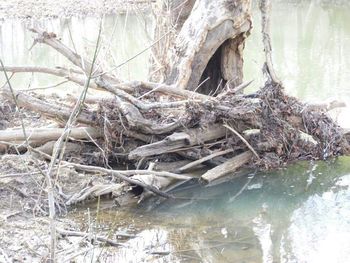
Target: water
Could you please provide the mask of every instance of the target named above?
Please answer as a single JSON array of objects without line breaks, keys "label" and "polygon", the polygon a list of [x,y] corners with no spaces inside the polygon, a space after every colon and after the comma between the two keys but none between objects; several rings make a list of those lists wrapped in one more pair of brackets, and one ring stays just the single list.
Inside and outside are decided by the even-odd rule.
[{"label": "water", "polygon": [[[53,68],[57,66],[68,67],[72,67],[72,65],[67,59],[51,48],[42,44],[38,44],[32,47],[35,34],[30,32],[28,28],[42,28],[49,32],[55,32],[64,44],[88,58],[92,60],[93,54],[96,44],[100,23],[100,19],[92,17],[82,18],[73,18],[66,19],[44,19],[37,21],[26,21],[11,19],[0,22],[0,55],[6,66],[16,66],[25,65],[49,67]],[[116,16],[107,16],[102,20],[103,31],[102,35],[98,61],[103,61],[102,67],[108,71],[112,66],[120,65],[131,57],[143,50],[153,42],[152,38],[153,26],[152,20],[148,17],[141,15],[120,15]],[[67,92],[77,94],[82,89],[72,83],[60,85],[58,88],[46,88],[59,83],[65,79],[45,74],[29,74],[17,73],[11,80],[13,87],[17,89],[40,89],[35,92],[54,93],[64,96]],[[113,74],[125,80],[144,80],[147,78],[148,70],[149,49],[144,52],[126,64],[112,71]],[[3,74],[0,75],[0,83],[1,87],[5,80]]]},{"label": "water", "polygon": [[[349,5],[341,6],[335,5],[338,1],[296,1],[274,1],[272,16],[272,34],[273,56],[277,73],[285,85],[288,93],[308,102],[319,102],[335,100],[350,101],[350,35],[350,9]],[[26,28],[39,27],[57,33],[64,43],[91,58],[98,34],[99,22],[97,18],[88,17],[86,18],[54,19],[43,19],[39,21],[31,22],[11,19],[0,22],[0,55],[6,65],[34,65],[51,67],[72,65],[67,60],[53,50],[43,45],[37,45],[31,49],[34,35]],[[152,20],[148,15],[130,15],[108,16],[103,19],[102,47],[100,54],[101,61],[107,61],[102,66],[106,69],[121,64],[151,45],[153,28]],[[263,56],[260,29],[260,15],[255,2],[253,10],[254,28],[247,42],[244,54],[245,58],[244,76],[246,80],[256,80],[247,91],[253,91],[263,85],[264,81],[261,69],[264,60]],[[147,50],[138,56],[112,72],[121,79],[130,80],[134,79],[145,80],[149,70],[147,64],[151,52]],[[16,89],[45,88],[62,82],[62,78],[38,74],[15,74],[11,81]],[[66,94],[67,90],[71,93],[79,93],[79,88],[74,84],[64,83],[57,88],[41,89],[36,92],[54,92],[62,96]],[[335,110],[331,113],[345,128],[350,128],[350,107]],[[0,78],[0,86],[5,82],[5,78],[1,73]],[[321,2],[329,2],[330,4],[321,4]]]},{"label": "water", "polygon": [[[322,1],[305,1],[301,4],[294,4],[301,1],[273,1],[271,20],[273,59],[277,74],[283,82],[288,93],[308,102],[319,102],[335,100],[341,100],[349,104],[350,100],[350,26],[350,6],[338,6],[332,3],[337,1],[323,1],[329,4],[320,5]],[[245,51],[245,64],[244,73],[246,80],[255,80],[249,91],[255,90],[264,84],[264,78],[261,72],[261,68],[264,58],[261,36],[260,15],[256,4],[252,15],[255,19],[254,28],[252,34],[248,39]],[[350,104],[347,108],[333,111],[332,115],[345,127],[350,127],[350,121],[348,117],[350,113]]]},{"label": "water", "polygon": [[301,162],[284,169],[267,173],[247,173],[238,178],[213,185],[201,186],[193,182],[172,191],[178,199],[165,201],[156,198],[144,203],[135,210],[111,209],[100,209],[97,216],[95,207],[91,207],[90,222],[86,221],[89,217],[85,209],[74,214],[75,220],[79,220],[85,230],[94,221],[95,231],[103,231],[113,237],[117,231],[137,235],[125,242],[126,248],[109,250],[110,262],[117,259],[121,262],[286,262],[350,262],[350,190],[350,157],[343,157],[326,162]]},{"label": "water", "polygon": [[[278,171],[266,173],[248,173],[234,180],[205,187],[191,182],[173,192],[179,199],[169,201],[159,200],[146,203],[136,210],[117,208],[100,210],[97,214],[95,206],[90,207],[90,216],[85,208],[69,216],[79,222],[84,230],[93,221],[95,231],[114,235],[117,231],[137,235],[133,238],[125,239],[125,248],[96,248],[78,259],[83,262],[88,259],[100,257],[105,262],[300,262],[350,262],[350,250],[348,245],[350,241],[350,158],[343,157],[333,161],[310,163],[302,162]],[[305,1],[301,4],[296,4],[291,1],[278,1],[273,5],[272,26],[273,56],[277,73],[283,81],[288,93],[307,101],[322,101],[332,98],[350,102],[350,26],[349,7],[340,7],[331,4],[322,5],[317,1]],[[7,20],[0,22],[0,55],[6,65],[36,65],[51,67],[69,65],[64,58],[47,47],[39,45],[28,51],[32,44],[32,35],[25,27],[36,25],[58,33],[63,42],[91,56],[96,40],[99,20],[95,18],[73,18],[69,19],[55,19],[30,22]],[[148,17],[131,16],[107,16],[103,21],[103,48],[99,53],[109,62],[109,66],[119,65],[151,44],[153,23]],[[255,79],[248,92],[260,87],[264,81],[261,71],[263,56],[260,36],[259,13],[254,8],[255,28],[247,42],[245,53],[245,80]],[[148,71],[147,63],[149,55],[148,51],[113,72],[124,79],[146,79]],[[16,74],[12,79],[13,86],[18,89],[44,87],[61,82],[59,78],[28,74]],[[344,127],[350,127],[350,107],[332,113]],[[79,88],[72,84],[65,84],[57,88],[44,90],[44,92],[55,92],[61,95],[79,92]],[[0,85],[5,81],[1,75]]]}]

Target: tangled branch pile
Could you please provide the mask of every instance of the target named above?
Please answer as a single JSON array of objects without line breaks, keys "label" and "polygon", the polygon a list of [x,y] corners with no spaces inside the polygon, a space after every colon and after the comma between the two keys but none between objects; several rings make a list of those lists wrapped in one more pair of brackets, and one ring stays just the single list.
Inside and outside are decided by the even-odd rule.
[{"label": "tangled branch pile", "polygon": [[[125,187],[137,186],[167,198],[172,197],[164,191],[176,180],[187,180],[195,176],[187,172],[205,166],[209,168],[200,176],[203,181],[210,182],[220,177],[234,172],[243,166],[258,167],[267,169],[279,167],[296,160],[321,159],[350,153],[349,140],[346,132],[327,116],[327,111],[334,107],[341,106],[335,102],[331,105],[310,105],[302,103],[284,93],[281,83],[276,80],[267,62],[266,70],[269,80],[258,92],[246,95],[241,91],[251,83],[244,83],[235,87],[226,84],[213,96],[206,95],[187,90],[174,84],[135,81],[131,82],[123,82],[100,68],[95,68],[95,63],[87,60],[63,44],[54,34],[36,29],[37,37],[35,41],[50,46],[71,61],[76,68],[10,67],[3,67],[3,71],[16,73],[21,72],[36,72],[50,74],[66,78],[86,88],[103,90],[109,93],[105,100],[88,96],[83,92],[81,97],[77,98],[73,112],[70,105],[59,102],[52,103],[24,92],[13,91],[9,86],[2,90],[2,101],[15,101],[17,106],[37,112],[61,124],[68,122],[63,128],[52,128],[5,130],[0,131],[0,139],[3,151],[24,150],[17,147],[21,145],[31,153],[45,158],[51,161],[52,167],[47,170],[50,178],[51,168],[64,164],[80,171],[105,174],[118,178],[125,183],[90,187],[64,198],[67,205],[83,200],[88,196],[119,192],[125,192]],[[73,162],[64,153],[78,149],[86,154]],[[125,165],[133,170],[115,170]],[[242,32],[235,29],[236,35],[242,40]],[[241,30],[246,30],[246,23],[242,23]],[[83,146],[77,141],[85,141]]]}]

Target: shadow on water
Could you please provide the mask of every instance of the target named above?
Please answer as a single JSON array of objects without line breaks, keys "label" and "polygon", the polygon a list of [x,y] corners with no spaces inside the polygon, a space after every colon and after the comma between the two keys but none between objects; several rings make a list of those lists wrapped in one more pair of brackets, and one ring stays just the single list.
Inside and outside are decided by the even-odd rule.
[{"label": "shadow on water", "polygon": [[[156,259],[160,262],[347,262],[342,260],[350,260],[350,249],[345,245],[350,239],[350,158],[344,157],[326,162],[301,162],[284,169],[267,173],[248,173],[236,179],[229,179],[215,185],[204,186],[194,182],[190,182],[171,191],[177,198],[170,200],[155,198],[143,203],[136,210],[110,209],[101,210],[97,213],[91,212],[91,218],[95,218],[96,230],[107,229],[109,233],[124,232],[137,236],[126,241],[126,247],[115,251],[115,259],[127,258],[129,262],[139,262]],[[87,227],[86,214],[77,212],[73,216],[81,221],[83,226]],[[345,242],[335,245],[334,241],[339,239]],[[320,260],[326,255],[329,261]],[[132,254],[135,259],[129,259]],[[97,211],[92,207],[91,211]]]}]

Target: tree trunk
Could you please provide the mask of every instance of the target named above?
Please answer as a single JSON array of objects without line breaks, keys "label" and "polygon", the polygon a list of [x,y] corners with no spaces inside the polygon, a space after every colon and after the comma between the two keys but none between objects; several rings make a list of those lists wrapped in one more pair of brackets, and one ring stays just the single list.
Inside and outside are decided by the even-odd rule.
[{"label": "tree trunk", "polygon": [[[207,94],[215,90],[220,91],[227,83],[231,88],[242,83],[243,73],[242,74],[243,60],[242,53],[246,36],[248,35],[252,26],[250,11],[251,0],[220,0],[216,1],[204,0],[197,0],[196,2],[190,1],[181,8],[178,7],[180,1],[168,1],[167,9],[173,10],[168,17],[168,23],[172,24],[171,28],[176,32],[171,35],[177,37],[172,40],[162,41],[164,45],[157,50],[161,50],[161,55],[163,63],[162,78],[167,84],[174,85],[183,89],[196,90],[202,93]],[[165,32],[164,27],[166,23],[158,25],[157,32]],[[173,46],[169,50],[165,47]],[[167,57],[163,54],[167,50]],[[189,13],[187,20],[185,19]],[[159,33],[156,36],[160,37]]]},{"label": "tree trunk", "polygon": [[[264,87],[254,94],[245,95],[239,92],[250,84],[241,84],[243,60],[242,55],[245,40],[251,29],[250,0],[191,0],[187,1],[169,0],[161,3],[160,7],[168,16],[161,13],[157,14],[159,23],[157,30],[154,61],[158,61],[160,66],[155,73],[162,79],[161,83],[135,81],[123,82],[100,67],[89,81],[84,81],[82,72],[88,73],[95,65],[61,42],[54,33],[33,29],[37,36],[34,43],[44,43],[59,52],[81,70],[72,71],[67,68],[54,69],[39,67],[1,67],[0,71],[14,72],[39,72],[60,76],[86,87],[103,89],[111,93],[107,100],[90,102],[99,104],[89,107],[85,95],[78,98],[72,111],[71,106],[44,100],[22,92],[16,92],[9,86],[2,89],[1,97],[14,100],[17,108],[22,107],[38,112],[59,122],[69,120],[61,136],[51,129],[43,135],[42,130],[34,129],[15,133],[11,131],[3,132],[1,143],[7,147],[20,144],[33,150],[27,143],[57,139],[61,147],[64,138],[88,139],[96,144],[96,156],[105,164],[110,160],[119,166],[123,162],[134,166],[136,170],[120,171],[100,167],[64,162],[69,166],[85,172],[106,174],[166,198],[173,198],[162,190],[171,182],[167,179],[188,180],[192,177],[177,174],[202,164],[216,166],[202,176],[203,181],[209,182],[236,170],[245,164],[253,167],[276,168],[296,160],[319,159],[350,153],[349,132],[344,131],[326,115],[326,111],[334,107],[342,106],[341,102],[328,105],[307,105],[285,94],[281,83],[273,73],[269,33],[268,0],[262,0],[262,24],[266,64],[264,68],[269,78]],[[138,170],[146,167],[146,163],[182,161],[183,157],[191,162],[187,166],[175,166],[173,173],[152,171],[153,166],[149,165],[148,170]],[[39,149],[35,152],[50,160],[52,165],[48,174],[50,178],[53,165],[58,158],[58,146],[51,157]],[[90,187],[89,194],[105,193],[109,189]],[[83,123],[85,128],[72,129],[71,123]],[[195,92],[216,94],[216,98]],[[85,187],[81,192],[85,199],[87,195]],[[154,176],[167,178],[154,181]],[[124,185],[114,186],[113,189],[122,189]],[[65,200],[65,205],[71,204],[72,199]],[[103,143],[103,149],[99,145],[98,137]],[[73,200],[84,200],[80,197]],[[67,129],[71,136],[67,137]]]},{"label": "tree trunk", "polygon": [[167,52],[170,47],[172,47],[177,36],[184,23],[190,14],[195,3],[195,0],[158,0],[153,7],[154,13],[153,15],[156,25],[154,33],[154,39],[159,41],[152,47],[151,68],[149,78],[151,81],[158,82],[163,82],[165,79],[165,68],[164,66],[167,59]]}]

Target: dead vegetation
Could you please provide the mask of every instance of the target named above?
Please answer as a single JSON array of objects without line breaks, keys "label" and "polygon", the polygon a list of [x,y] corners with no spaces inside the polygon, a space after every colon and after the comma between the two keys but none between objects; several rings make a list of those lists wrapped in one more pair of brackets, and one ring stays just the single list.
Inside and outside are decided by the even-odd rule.
[{"label": "dead vegetation", "polygon": [[[30,192],[23,192],[21,187],[15,187],[20,194],[32,198],[30,209],[50,214],[50,218],[54,220],[56,212],[66,212],[66,207],[93,198],[112,195],[120,206],[133,199],[136,194],[141,199],[152,193],[167,198],[174,198],[166,191],[173,183],[199,177],[190,171],[204,167],[208,170],[198,178],[204,182],[210,182],[225,175],[233,173],[244,166],[268,169],[280,167],[297,160],[322,159],[350,153],[349,135],[327,116],[327,110],[343,105],[335,102],[331,105],[307,105],[285,94],[281,83],[273,72],[266,1],[262,1],[263,24],[266,61],[264,68],[267,78],[266,84],[256,93],[246,95],[242,92],[250,83],[242,83],[241,69],[242,65],[241,49],[251,27],[249,9],[250,1],[234,1],[240,7],[227,5],[227,1],[217,1],[215,12],[211,14],[213,2],[208,0],[200,2],[191,13],[179,32],[169,56],[169,63],[162,74],[165,82],[124,82],[98,66],[96,52],[92,61],[82,57],[63,43],[56,34],[33,28],[36,35],[35,42],[47,45],[63,55],[73,64],[75,68],[2,67],[2,71],[14,74],[22,72],[37,72],[56,75],[81,85],[84,89],[73,105],[59,101],[52,102],[27,92],[13,90],[9,82],[1,91],[1,116],[0,147],[3,163],[11,153],[30,158],[31,168],[14,170],[2,168],[1,183],[11,178],[21,185],[19,178],[37,175],[40,179]],[[24,123],[23,109],[36,112],[56,123],[55,127],[28,128]],[[86,96],[87,89],[99,89],[110,93],[105,100]],[[5,130],[15,110],[22,128]],[[212,91],[210,95],[195,92],[203,83]],[[212,81],[217,64],[219,65],[220,83]],[[211,60],[219,50],[222,56],[221,61]],[[55,229],[51,228],[53,238],[51,248],[55,247]],[[2,194],[7,194],[6,190],[2,190]]]},{"label": "dead vegetation", "polygon": [[[264,67],[268,81],[258,92],[246,95],[242,92],[249,83],[232,86],[231,80],[225,80],[212,96],[198,93],[183,88],[198,85],[200,78],[195,80],[190,78],[193,74],[179,72],[189,67],[170,70],[171,75],[166,82],[175,79],[171,84],[148,82],[123,82],[96,65],[95,56],[93,62],[82,57],[60,41],[56,34],[36,29],[32,29],[37,35],[34,42],[48,45],[70,60],[76,68],[3,67],[3,71],[15,73],[26,72],[38,72],[60,76],[83,86],[84,90],[72,109],[70,105],[58,101],[54,103],[22,91],[17,92],[8,85],[2,89],[2,112],[4,128],[15,106],[36,112],[58,123],[55,128],[36,128],[6,129],[0,132],[1,149],[3,153],[28,153],[40,159],[50,161],[49,172],[53,169],[59,170],[62,165],[81,171],[111,176],[132,185],[140,187],[167,198],[172,197],[163,191],[175,180],[189,180],[191,175],[180,175],[204,165],[209,166],[209,170],[202,175],[201,179],[208,182],[235,171],[245,165],[267,169],[276,168],[297,160],[306,159],[321,159],[349,153],[349,142],[344,131],[326,115],[330,108],[326,105],[307,105],[283,93],[283,87],[273,71],[269,35],[267,8],[262,5],[264,40],[267,61]],[[123,187],[111,187],[109,193],[103,185],[103,191],[94,186],[95,190],[83,191],[74,197],[64,194],[62,204],[71,204],[86,199],[81,197],[95,196],[115,192]],[[208,52],[201,48],[201,52],[188,54],[181,52],[183,58],[176,54],[175,60],[184,60],[196,70],[198,61]],[[248,14],[234,14],[242,19],[241,23],[236,21],[234,28],[234,35],[227,33],[229,39],[241,38],[241,30],[250,30],[245,26],[250,19]],[[87,89],[102,89],[110,93],[106,100],[85,96]],[[162,171],[152,171],[154,164],[173,163],[173,168]],[[197,15],[209,10],[202,8],[198,11],[194,9],[188,20],[198,21]],[[201,47],[217,46],[210,37],[210,42],[203,41],[196,43]],[[189,25],[185,24],[178,38],[183,39]],[[217,26],[230,22],[218,16]],[[199,31],[203,37],[216,33],[210,29],[206,32]],[[245,11],[246,0],[241,2],[242,10]],[[132,170],[124,171],[115,168],[126,167]],[[223,12],[231,7],[221,6]],[[202,66],[196,73],[205,71]],[[56,172],[49,175],[56,176],[60,175]],[[343,105],[335,103],[330,107]]]}]

